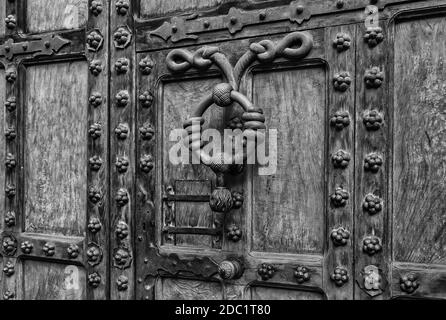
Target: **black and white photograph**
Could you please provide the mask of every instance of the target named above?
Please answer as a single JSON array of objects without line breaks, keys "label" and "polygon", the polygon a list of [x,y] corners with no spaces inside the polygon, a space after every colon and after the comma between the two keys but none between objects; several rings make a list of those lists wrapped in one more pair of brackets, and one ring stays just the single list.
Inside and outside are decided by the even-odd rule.
[{"label": "black and white photograph", "polygon": [[171,301],[159,312],[177,319],[207,318],[234,319],[244,316],[266,319],[280,311],[295,312],[297,303],[325,300],[312,309],[323,309],[330,301],[375,302],[446,300],[446,0],[0,0],[0,173],[0,291],[0,300],[23,301],[118,301],[155,303]]}]

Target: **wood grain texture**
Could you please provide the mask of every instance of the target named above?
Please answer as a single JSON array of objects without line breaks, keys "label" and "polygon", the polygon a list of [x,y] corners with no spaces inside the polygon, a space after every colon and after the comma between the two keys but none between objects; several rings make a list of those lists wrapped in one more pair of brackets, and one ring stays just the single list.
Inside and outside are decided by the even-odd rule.
[{"label": "wood grain texture", "polygon": [[[442,265],[433,265],[406,263],[394,263],[392,266],[392,272],[393,274],[391,286],[393,298],[409,298],[432,299],[446,299],[446,268]],[[419,283],[419,287],[412,295],[402,291],[400,285],[400,278],[409,274],[414,275]]]},{"label": "wood grain texture", "polygon": [[[329,140],[328,145],[329,151],[327,156],[328,166],[328,193],[326,197],[327,209],[327,219],[328,223],[327,238],[330,238],[331,231],[341,227],[354,233],[354,202],[351,197],[344,208],[336,208],[331,205],[330,196],[340,186],[349,192],[352,197],[355,190],[354,173],[354,159],[355,155],[354,134],[355,94],[356,88],[354,78],[356,45],[353,40],[349,49],[339,53],[333,46],[333,42],[339,33],[348,34],[352,40],[357,30],[355,25],[326,28],[326,46],[327,61],[330,67],[329,84],[329,116],[330,120],[338,111],[348,111],[352,124],[340,131],[329,124]],[[329,275],[338,267],[345,267],[352,275],[354,264],[354,241],[351,236],[346,246],[335,246],[332,239],[328,239],[328,244],[325,263],[325,273]],[[341,288],[337,287],[327,275],[324,279],[324,288],[330,300],[344,300],[353,298],[354,281],[350,281]],[[341,72],[348,72],[352,78],[352,86],[345,92],[336,91],[331,81],[335,75]],[[341,150],[351,154],[351,160],[347,168],[335,168],[331,160],[332,155]]]},{"label": "wood grain texture", "polygon": [[[364,24],[360,24],[356,29],[356,34],[354,38],[356,42],[356,85],[355,146],[355,226],[354,235],[355,273],[354,278],[356,282],[355,293],[355,299],[361,300],[372,299],[368,294],[359,288],[358,283],[363,280],[362,273],[365,267],[372,265],[377,266],[382,272],[381,276],[386,280],[390,280],[389,263],[391,254],[390,245],[389,200],[388,202],[390,159],[389,152],[391,117],[390,113],[388,89],[390,84],[390,70],[388,58],[389,37],[385,23],[381,22],[379,26],[383,28],[384,41],[372,49],[364,40],[364,35],[366,31]],[[383,125],[378,131],[367,130],[363,120],[365,113],[374,109],[383,115]],[[365,80],[365,76],[371,67],[378,67],[384,74],[384,80],[380,88],[367,88]],[[364,237],[375,236],[381,239],[383,247],[381,252],[371,256],[364,252],[362,246]],[[368,194],[372,194],[382,199],[383,210],[373,216],[363,209],[364,200]],[[381,154],[384,163],[376,174],[365,170],[364,165],[367,156],[373,153]],[[374,300],[389,299],[389,290],[385,290],[383,294],[373,298]]]},{"label": "wood grain texture", "polygon": [[394,206],[394,241],[395,259],[399,262],[429,263],[446,264],[446,184],[446,63],[446,22],[444,17],[436,17],[398,23],[395,28],[395,55],[394,122]]},{"label": "wood grain texture", "polygon": [[[182,123],[189,118],[193,111],[203,98],[211,92],[215,84],[221,81],[217,78],[211,78],[207,79],[178,81],[166,83],[163,88],[163,149],[164,155],[163,159],[164,165],[163,164],[164,187],[172,186],[179,189],[174,190],[176,194],[187,195],[203,194],[203,186],[196,183],[197,180],[210,182],[206,184],[206,194],[209,196],[212,190],[209,187],[215,179],[215,175],[209,167],[202,165],[183,165],[175,166],[170,163],[169,158],[169,151],[176,142],[169,142],[169,136],[172,130],[182,128]],[[213,227],[214,221],[213,214],[207,202],[199,204],[176,203],[174,209],[175,215],[173,223],[180,227]],[[175,237],[176,244],[180,246],[198,246],[213,247],[213,237],[207,236],[186,236],[180,235]],[[223,128],[224,120],[223,109],[215,106],[205,114],[206,124],[204,128],[213,128],[221,131]]]},{"label": "wood grain texture", "polygon": [[262,300],[266,301],[277,300],[323,300],[323,296],[319,293],[310,291],[303,291],[296,289],[273,288],[256,286],[257,287],[251,287],[250,290],[251,300]]},{"label": "wood grain texture", "polygon": [[158,281],[156,294],[157,300],[221,300],[223,297],[222,291],[223,289],[220,283],[177,279],[169,279],[165,278]]},{"label": "wood grain texture", "polygon": [[187,13],[188,12],[192,12],[203,9],[207,9],[215,7],[228,2],[233,2],[233,0],[190,0],[186,1],[182,0],[171,0],[167,1],[163,0],[140,0],[140,15],[145,17],[149,17],[167,15],[177,12]]},{"label": "wood grain texture", "polygon": [[84,269],[74,266],[68,266],[43,262],[23,261],[24,277],[24,299],[29,300],[82,300],[86,298],[85,292],[86,282],[86,274]]},{"label": "wood grain texture", "polygon": [[[6,109],[3,109],[0,113],[0,159],[5,159],[5,147],[6,140],[4,135],[6,124]],[[1,68],[0,71],[0,105],[3,106],[5,101],[6,87],[5,73],[5,69]],[[5,192],[0,192],[0,205],[3,211],[0,217],[0,231],[4,231],[4,216],[6,212],[5,207]],[[5,167],[0,165],[0,185],[5,185]]]},{"label": "wood grain texture", "polygon": [[278,130],[278,170],[274,176],[258,176],[255,169],[253,181],[253,237],[252,250],[285,253],[323,253],[324,225],[325,134],[326,100],[325,71],[321,66],[259,73],[254,75],[253,84],[254,105],[263,109],[266,116],[268,128]]},{"label": "wood grain texture", "polygon": [[[6,17],[6,4],[3,0],[1,3],[0,1],[0,18],[3,22]],[[0,25],[0,37],[3,37],[5,34],[5,25],[6,24],[2,23]]]},{"label": "wood grain texture", "polygon": [[88,10],[88,0],[27,0],[27,28],[29,32],[36,33],[55,30],[70,29],[75,29],[84,26],[87,20]]},{"label": "wood grain texture", "polygon": [[25,230],[29,232],[71,236],[80,236],[84,235],[87,198],[87,142],[87,66],[85,62],[70,62],[58,64],[31,66],[27,69],[26,80],[26,119],[25,168],[26,175],[25,184],[25,207],[26,219]]}]

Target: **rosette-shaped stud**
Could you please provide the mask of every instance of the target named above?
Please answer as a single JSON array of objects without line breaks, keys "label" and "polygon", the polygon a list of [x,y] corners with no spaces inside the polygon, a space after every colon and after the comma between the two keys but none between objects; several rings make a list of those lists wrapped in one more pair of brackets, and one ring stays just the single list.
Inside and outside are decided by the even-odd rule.
[{"label": "rosette-shaped stud", "polygon": [[124,16],[128,13],[130,6],[128,0],[117,0],[115,4],[116,10],[118,15],[120,15]]},{"label": "rosette-shaped stud", "polygon": [[364,36],[364,40],[369,46],[371,48],[375,47],[384,40],[384,36],[383,31],[381,27],[368,27]]},{"label": "rosette-shaped stud", "polygon": [[243,194],[242,194],[238,192],[234,192],[232,193],[233,201],[233,209],[238,209],[242,208],[244,202],[244,198]]},{"label": "rosette-shaped stud", "polygon": [[333,42],[333,47],[339,52],[341,52],[347,50],[351,47],[351,36],[345,33],[339,33],[336,35],[336,39]]},{"label": "rosette-shaped stud", "polygon": [[341,287],[346,284],[349,280],[349,277],[348,272],[345,268],[339,267],[337,267],[331,276],[331,280],[337,285],[335,286]]},{"label": "rosette-shaped stud", "polygon": [[33,250],[34,246],[31,242],[27,241],[26,241],[21,244],[21,251],[25,254],[31,254]]},{"label": "rosette-shaped stud", "polygon": [[343,169],[347,168],[351,160],[351,156],[349,153],[342,150],[340,150],[338,151],[332,155],[332,162],[334,167],[338,169]]},{"label": "rosette-shaped stud", "polygon": [[15,156],[10,153],[8,153],[6,157],[5,164],[6,168],[10,170],[14,169],[17,165],[17,162]]},{"label": "rosette-shaped stud", "polygon": [[93,140],[95,140],[99,139],[102,135],[102,126],[100,123],[96,123],[92,125],[91,125],[88,132],[90,136]]},{"label": "rosette-shaped stud", "polygon": [[330,199],[333,206],[338,208],[346,206],[349,199],[349,195],[348,191],[338,187],[335,191],[335,193],[331,195]]},{"label": "rosette-shaped stud", "polygon": [[214,212],[223,213],[228,213],[233,207],[233,199],[232,194],[229,189],[221,187],[215,189],[211,196],[210,202],[210,206],[211,208]]},{"label": "rosette-shaped stud", "polygon": [[3,272],[7,277],[10,277],[14,275],[15,273],[15,268],[14,264],[10,261],[9,261],[4,265]]},{"label": "rosette-shaped stud", "polygon": [[17,137],[17,133],[15,129],[15,127],[10,127],[5,130],[5,138],[9,141],[13,141]]},{"label": "rosette-shaped stud", "polygon": [[101,190],[97,187],[92,186],[92,187],[89,188],[88,196],[90,201],[94,204],[98,204],[102,199],[102,194]]},{"label": "rosette-shaped stud", "polygon": [[88,226],[88,230],[93,234],[96,234],[101,231],[102,227],[101,220],[100,222],[99,218],[93,217],[89,220]]},{"label": "rosette-shaped stud", "polygon": [[120,275],[116,282],[118,291],[124,291],[128,290],[129,280],[126,276]]},{"label": "rosette-shaped stud", "polygon": [[155,130],[152,125],[148,124],[145,125],[139,129],[139,130],[142,140],[147,141],[148,141],[152,140],[155,134]]},{"label": "rosette-shaped stud", "polygon": [[103,160],[98,156],[94,156],[89,159],[89,166],[92,171],[99,171],[101,168],[103,164]]},{"label": "rosette-shaped stud", "polygon": [[265,263],[264,263],[260,266],[259,267],[257,272],[263,281],[266,281],[272,278],[273,278],[274,275],[276,271],[276,269],[273,265]]},{"label": "rosette-shaped stud", "polygon": [[350,116],[348,112],[348,111],[343,110],[335,113],[335,114],[330,120],[330,122],[331,126],[335,128],[336,130],[340,131],[348,127],[351,123]]},{"label": "rosette-shaped stud", "polygon": [[116,205],[117,203],[118,207],[122,207],[126,206],[129,202],[129,197],[128,193],[126,189],[119,189],[115,197]]},{"label": "rosette-shaped stud", "polygon": [[129,228],[128,224],[123,221],[120,221],[117,225],[115,231],[115,233],[118,239],[122,240],[126,239],[129,235]]},{"label": "rosette-shaped stud", "polygon": [[7,185],[5,189],[5,193],[8,198],[11,199],[15,197],[16,195],[16,187],[13,185]]},{"label": "rosette-shaped stud", "polygon": [[366,171],[374,173],[378,173],[383,164],[383,158],[379,154],[373,153],[366,156],[364,163],[364,167],[365,171]]},{"label": "rosette-shaped stud", "polygon": [[117,168],[118,173],[122,174],[127,172],[130,164],[128,159],[124,157],[120,157],[122,158],[118,158],[115,164],[116,170]]},{"label": "rosette-shaped stud", "polygon": [[13,300],[15,297],[15,296],[14,292],[13,292],[9,290],[8,290],[4,293],[3,298],[3,299],[7,301],[9,300]]},{"label": "rosette-shaped stud", "polygon": [[222,83],[217,85],[216,85],[213,90],[212,96],[214,103],[218,106],[222,107],[226,107],[230,106],[233,102],[233,98],[232,100],[231,95],[233,88],[229,83]]},{"label": "rosette-shaped stud", "polygon": [[90,287],[94,288],[98,288],[100,286],[102,279],[100,275],[96,272],[95,273],[89,274],[88,277],[88,283]]},{"label": "rosette-shaped stud", "polygon": [[407,274],[409,275],[405,275],[401,276],[400,281],[400,287],[402,291],[407,293],[410,294],[414,293],[419,287],[420,283],[419,285],[418,277],[416,275],[412,274]]},{"label": "rosette-shaped stud", "polygon": [[152,71],[154,66],[154,62],[148,57],[146,57],[139,62],[139,66],[140,72],[144,75],[150,75]]},{"label": "rosette-shaped stud", "polygon": [[123,124],[119,124],[115,130],[115,134],[118,139],[121,140],[125,140],[128,138],[129,134],[129,129],[127,125]]},{"label": "rosette-shaped stud", "polygon": [[67,249],[67,254],[69,259],[77,259],[79,255],[80,251],[79,246],[75,244],[71,244]]},{"label": "rosette-shaped stud", "polygon": [[123,108],[127,106],[129,102],[130,98],[128,91],[124,90],[123,90],[119,92],[118,92],[115,97],[117,106],[121,108]]},{"label": "rosette-shaped stud", "polygon": [[139,101],[142,107],[145,108],[149,108],[151,107],[153,103],[153,98],[154,100],[152,93],[148,91],[145,91],[139,95]]},{"label": "rosette-shaped stud", "polygon": [[93,51],[95,52],[99,50],[102,46],[104,41],[102,34],[98,31],[100,30],[94,30],[90,32],[87,37],[87,47],[89,51]]},{"label": "rosette-shaped stud", "polygon": [[368,88],[376,89],[380,87],[384,81],[384,72],[381,71],[379,67],[374,67],[368,70],[367,69],[366,74],[364,79],[367,87]]},{"label": "rosette-shaped stud", "polygon": [[348,90],[349,89],[352,82],[352,80],[350,74],[347,72],[340,72],[334,76],[333,81],[334,87],[336,91],[344,92]]},{"label": "rosette-shaped stud", "polygon": [[17,106],[16,97],[12,96],[13,97],[9,97],[5,102],[5,108],[10,112],[14,112],[16,110]]},{"label": "rosette-shaped stud", "polygon": [[301,266],[300,266],[295,269],[294,276],[297,282],[297,283],[302,284],[306,282],[310,281],[311,277],[310,271],[307,267]]},{"label": "rosette-shaped stud", "polygon": [[124,248],[119,248],[114,251],[113,257],[114,259],[114,266],[119,269],[124,269],[130,266],[132,261],[132,257],[128,249]]},{"label": "rosette-shaped stud", "polygon": [[98,76],[103,70],[102,64],[100,60],[94,60],[90,62],[89,68],[90,72],[95,76]]},{"label": "rosette-shaped stud", "polygon": [[102,253],[101,249],[97,246],[95,245],[91,245],[88,249],[86,254],[88,263],[92,266],[98,265],[101,262],[102,258]]},{"label": "rosette-shaped stud", "polygon": [[102,2],[97,0],[92,0],[90,6],[90,11],[93,15],[98,16],[102,13],[103,9],[103,7]]},{"label": "rosette-shaped stud", "polygon": [[235,242],[236,242],[240,241],[242,237],[242,233],[241,229],[237,226],[236,225],[232,225],[232,226],[228,228],[227,237],[230,241]]},{"label": "rosette-shaped stud", "polygon": [[13,69],[9,69],[11,70],[7,70],[5,77],[7,81],[7,82],[12,83],[14,83],[17,79],[17,72]]},{"label": "rosette-shaped stud", "polygon": [[384,120],[382,114],[376,110],[370,110],[365,113],[363,118],[363,122],[367,130],[372,131],[376,131],[380,129],[384,124]]},{"label": "rosette-shaped stud", "polygon": [[363,204],[363,209],[371,215],[374,215],[381,212],[383,208],[383,200],[380,198],[372,194],[368,194],[365,198]]},{"label": "rosette-shaped stud", "polygon": [[141,171],[145,173],[149,173],[153,170],[154,166],[154,164],[153,157],[150,155],[144,155],[140,160],[140,167]]},{"label": "rosette-shaped stud", "polygon": [[7,28],[10,29],[14,29],[17,25],[17,20],[15,16],[13,15],[8,15],[5,19],[5,23]]},{"label": "rosette-shaped stud", "polygon": [[128,28],[129,27],[120,27],[114,32],[113,36],[115,47],[119,49],[123,49],[127,47],[130,43],[132,38],[132,35]]},{"label": "rosette-shaped stud", "polygon": [[2,243],[3,251],[4,251],[6,255],[10,256],[14,255],[17,249],[17,241],[11,236],[7,236],[3,238]]},{"label": "rosette-shaped stud", "polygon": [[118,74],[126,74],[129,70],[130,61],[126,58],[119,58],[115,63],[115,69]]},{"label": "rosette-shaped stud", "polygon": [[93,92],[89,98],[89,103],[92,107],[96,108],[102,105],[103,101],[102,95],[100,93],[96,92]]},{"label": "rosette-shaped stud", "polygon": [[370,256],[372,256],[382,251],[382,248],[381,239],[375,236],[369,236],[371,237],[366,237],[363,241],[363,252],[369,255]]},{"label": "rosette-shaped stud", "polygon": [[350,232],[347,230],[343,228],[339,228],[337,229],[332,231],[331,236],[331,238],[335,246],[346,246],[350,237]]},{"label": "rosette-shaped stud", "polygon": [[45,255],[45,256],[50,257],[54,256],[56,251],[56,246],[52,243],[46,243],[43,248],[42,250]]},{"label": "rosette-shaped stud", "polygon": [[5,215],[4,221],[6,226],[10,228],[14,227],[16,224],[16,216],[15,212],[7,212]]}]

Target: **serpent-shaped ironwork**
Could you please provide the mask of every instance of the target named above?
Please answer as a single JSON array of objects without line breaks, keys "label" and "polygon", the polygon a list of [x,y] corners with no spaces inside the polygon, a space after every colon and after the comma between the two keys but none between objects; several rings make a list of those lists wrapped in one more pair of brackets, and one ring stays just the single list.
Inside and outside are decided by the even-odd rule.
[{"label": "serpent-shaped ironwork", "polygon": [[224,175],[233,172],[240,173],[237,169],[241,164],[246,163],[246,159],[256,151],[255,143],[246,143],[246,151],[241,154],[230,155],[223,152],[212,157],[204,152],[201,136],[202,129],[205,121],[202,115],[214,104],[225,109],[234,103],[238,103],[244,110],[242,117],[244,123],[243,136],[250,141],[257,141],[257,143],[263,143],[265,139],[265,117],[262,109],[255,107],[247,97],[239,91],[241,81],[248,67],[257,61],[261,63],[269,63],[278,58],[282,58],[290,60],[298,60],[307,56],[313,48],[313,39],[310,34],[302,32],[294,32],[289,34],[277,43],[270,40],[266,40],[251,44],[249,50],[242,56],[233,68],[226,56],[222,53],[218,47],[208,46],[203,47],[194,52],[183,49],[175,49],[168,54],[166,61],[168,69],[173,73],[181,73],[193,68],[203,71],[208,69],[213,65],[217,66],[221,71],[226,81],[215,86],[213,90],[197,107],[190,118],[183,123],[186,132],[185,143],[202,163],[210,167],[217,174],[217,188],[211,196],[210,205],[213,211],[223,213],[229,212],[233,207],[233,200],[231,192],[224,185]]}]

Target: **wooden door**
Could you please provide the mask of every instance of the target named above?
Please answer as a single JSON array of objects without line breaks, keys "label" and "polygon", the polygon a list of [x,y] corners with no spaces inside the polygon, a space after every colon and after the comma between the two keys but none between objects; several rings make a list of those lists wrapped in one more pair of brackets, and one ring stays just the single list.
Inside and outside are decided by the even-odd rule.
[{"label": "wooden door", "polygon": [[[142,0],[133,2],[136,39],[136,95],[140,100],[136,108],[136,207],[136,299],[345,299],[446,298],[445,272],[444,185],[444,39],[445,1],[304,1],[156,1]],[[226,177],[224,186],[234,192],[236,207],[224,215],[210,209],[209,198],[222,183],[206,165],[173,165],[169,160],[169,152],[174,144],[168,137],[173,129],[178,129],[197,109],[213,102],[226,104],[211,94],[216,91],[233,103],[231,107],[220,108],[214,104],[204,115],[204,128],[238,128],[243,120],[243,110],[217,86],[228,81],[256,107],[263,109],[267,129],[278,129],[277,172],[269,176],[258,175],[258,167],[248,167],[239,175]]]},{"label": "wooden door", "polygon": [[98,6],[97,1],[71,0],[30,0],[26,1],[3,1],[0,5],[5,21],[2,25],[0,54],[1,64],[1,98],[4,108],[1,113],[1,155],[3,163],[0,172],[4,190],[0,197],[2,202],[1,295],[4,299],[106,299],[109,295],[110,277],[108,272],[109,254],[109,177],[108,40],[109,4],[105,2]]},{"label": "wooden door", "polygon": [[[14,1],[0,3],[0,14],[6,21],[0,25],[0,100],[5,104],[0,123],[0,152],[4,162],[0,170],[5,192],[1,192],[1,297],[8,299],[287,299],[343,299],[446,298],[445,171],[445,72],[444,68],[446,5],[445,0],[268,0],[264,1],[50,0]],[[205,129],[263,128],[277,131],[277,170],[265,175],[260,166],[230,167],[173,164],[168,157],[176,143],[169,138],[174,129],[180,129],[192,115],[203,117]]]}]

